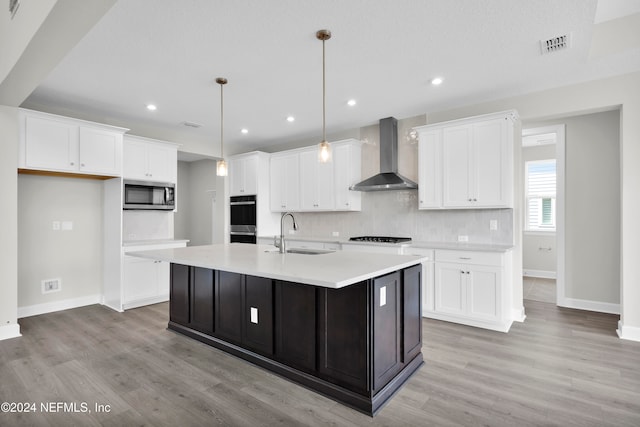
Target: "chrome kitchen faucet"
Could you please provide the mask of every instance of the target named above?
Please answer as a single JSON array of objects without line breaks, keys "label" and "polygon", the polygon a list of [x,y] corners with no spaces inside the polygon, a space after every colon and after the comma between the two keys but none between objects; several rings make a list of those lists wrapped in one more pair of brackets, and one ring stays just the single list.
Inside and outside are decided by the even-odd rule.
[{"label": "chrome kitchen faucet", "polygon": [[288,212],[284,212],[281,217],[281,228],[280,241],[279,246],[274,235],[274,246],[278,247],[280,253],[286,253],[286,249],[284,231],[284,220],[286,216],[290,216],[292,219],[293,230],[297,230],[298,228],[296,221],[292,213]]}]

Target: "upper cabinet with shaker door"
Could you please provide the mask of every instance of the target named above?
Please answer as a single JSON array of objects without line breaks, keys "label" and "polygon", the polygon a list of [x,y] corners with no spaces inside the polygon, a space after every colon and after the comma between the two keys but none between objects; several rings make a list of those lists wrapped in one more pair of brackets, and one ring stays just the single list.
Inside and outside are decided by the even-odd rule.
[{"label": "upper cabinet with shaker door", "polygon": [[300,191],[300,210],[305,211],[325,211],[334,209],[334,171],[333,162],[321,163],[318,160],[318,152],[316,146],[299,153]]},{"label": "upper cabinet with shaker door", "polygon": [[361,198],[362,192],[358,191],[352,191],[348,188],[362,180],[361,165],[361,142],[354,139],[332,142],[332,148],[334,183],[335,210],[342,211],[361,211]]},{"label": "upper cabinet with shaker door", "polygon": [[273,212],[298,211],[306,212],[319,211],[361,211],[361,193],[356,191],[350,191],[349,187],[361,180],[361,142],[354,139],[348,139],[331,143],[332,149],[332,161],[328,163],[319,163],[316,146],[273,153],[271,157],[270,177],[271,181],[271,208]]},{"label": "upper cabinet with shaker door", "polygon": [[124,171],[123,176],[127,179],[173,183],[177,182],[177,144],[140,137],[126,135],[124,142],[124,156],[123,154]]},{"label": "upper cabinet with shaker door", "polygon": [[272,212],[298,211],[300,207],[299,155],[299,151],[291,150],[272,154],[270,164],[270,204]]},{"label": "upper cabinet with shaker door", "polygon": [[259,153],[255,152],[236,156],[229,159],[229,182],[230,196],[255,195],[258,193],[258,179]]},{"label": "upper cabinet with shaker door", "polygon": [[460,208],[500,208],[513,207],[514,156],[513,151],[515,124],[519,119],[515,110],[424,126],[416,128],[419,136],[419,209]]},{"label": "upper cabinet with shaker door", "polygon": [[21,110],[20,118],[21,122],[21,128],[19,158],[19,168],[24,169],[86,175],[107,176],[122,176],[122,153],[123,135],[128,129],[119,128],[28,110]]}]

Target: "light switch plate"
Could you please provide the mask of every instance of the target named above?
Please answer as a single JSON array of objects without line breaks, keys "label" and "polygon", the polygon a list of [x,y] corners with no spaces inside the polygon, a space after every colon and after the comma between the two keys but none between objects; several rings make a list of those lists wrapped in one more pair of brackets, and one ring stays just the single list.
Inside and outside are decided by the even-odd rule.
[{"label": "light switch plate", "polygon": [[62,230],[65,231],[69,231],[73,230],[73,222],[71,221],[63,221],[62,224]]},{"label": "light switch plate", "polygon": [[468,242],[469,238],[468,240],[468,235],[458,235],[458,242]]},{"label": "light switch plate", "polygon": [[258,324],[258,309],[254,307],[251,307],[250,310],[250,319],[251,323]]},{"label": "light switch plate", "polygon": [[494,231],[497,230],[498,230],[498,221],[494,219],[490,220],[490,230]]}]

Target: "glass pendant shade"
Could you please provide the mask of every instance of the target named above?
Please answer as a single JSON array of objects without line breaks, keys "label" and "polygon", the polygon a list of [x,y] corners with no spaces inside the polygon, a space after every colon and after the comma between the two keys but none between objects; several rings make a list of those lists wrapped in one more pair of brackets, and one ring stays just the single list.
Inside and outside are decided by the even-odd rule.
[{"label": "glass pendant shade", "polygon": [[228,175],[228,170],[226,161],[223,159],[217,161],[216,171],[216,175],[218,176],[222,176],[223,177]]},{"label": "glass pendant shade", "polygon": [[318,161],[321,163],[326,163],[331,162],[332,158],[332,154],[331,145],[326,141],[322,141],[318,146]]}]

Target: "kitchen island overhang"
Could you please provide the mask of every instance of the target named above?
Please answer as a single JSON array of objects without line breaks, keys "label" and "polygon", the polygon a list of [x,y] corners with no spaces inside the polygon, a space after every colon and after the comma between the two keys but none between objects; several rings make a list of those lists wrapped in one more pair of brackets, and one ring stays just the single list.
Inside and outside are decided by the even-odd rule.
[{"label": "kitchen island overhang", "polygon": [[422,364],[421,291],[422,257],[411,256],[341,252],[312,255],[274,252],[271,246],[233,244],[192,247],[131,253],[131,255],[171,262],[170,329],[242,358],[306,387],[373,416]]}]

